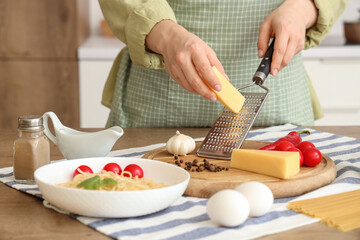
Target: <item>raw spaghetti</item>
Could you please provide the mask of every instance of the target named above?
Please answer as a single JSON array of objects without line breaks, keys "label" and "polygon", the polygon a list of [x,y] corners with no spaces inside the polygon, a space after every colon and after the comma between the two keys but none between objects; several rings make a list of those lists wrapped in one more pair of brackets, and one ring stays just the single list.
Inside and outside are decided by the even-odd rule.
[{"label": "raw spaghetti", "polygon": [[[66,187],[75,188],[83,188],[78,186],[80,184],[87,180],[96,176],[100,176],[100,183],[107,179],[114,179],[117,183],[116,185],[112,184],[105,184],[94,190],[117,191],[128,191],[145,190],[165,187],[168,186],[162,183],[157,183],[152,180],[153,179],[145,178],[131,177],[131,173],[126,171],[124,171],[119,175],[115,173],[108,171],[103,171],[100,173],[95,174],[93,173],[89,173],[83,172],[79,169],[81,173],[76,175],[72,181],[63,183],[57,185]],[[124,174],[130,175],[130,177],[125,177]]]},{"label": "raw spaghetti", "polygon": [[344,232],[350,231],[360,227],[360,190],[357,190],[336,194],[310,199],[291,202],[287,205],[288,208],[297,212],[305,214],[314,217],[323,219],[321,221],[326,223],[329,227],[335,227]]}]

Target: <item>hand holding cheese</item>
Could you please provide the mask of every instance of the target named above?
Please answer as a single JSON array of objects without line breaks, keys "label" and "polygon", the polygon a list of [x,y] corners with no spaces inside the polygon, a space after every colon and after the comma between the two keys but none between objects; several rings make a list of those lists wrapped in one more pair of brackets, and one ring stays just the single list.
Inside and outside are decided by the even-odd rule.
[{"label": "hand holding cheese", "polygon": [[203,97],[212,101],[217,101],[216,96],[209,86],[215,89],[221,89],[219,81],[211,69],[211,66],[216,66],[220,71],[224,72],[222,66],[215,53],[204,41],[194,34],[190,32],[180,25],[171,20],[164,20],[157,23],[148,34],[145,41],[146,47],[154,52],[158,53],[164,57],[164,61],[165,67],[172,79],[185,89],[190,92],[201,95]]},{"label": "hand holding cheese", "polygon": [[220,81],[222,88],[219,92],[211,88],[217,96],[218,100],[225,106],[233,112],[238,113],[241,109],[245,101],[245,99],[243,95],[225,78],[215,66],[213,66],[213,70]]},{"label": "hand holding cheese", "polygon": [[291,177],[299,173],[300,169],[300,156],[298,152],[288,152],[260,150],[240,149],[234,149],[232,153],[231,162],[230,166],[239,169],[254,172],[279,178],[286,179]]}]

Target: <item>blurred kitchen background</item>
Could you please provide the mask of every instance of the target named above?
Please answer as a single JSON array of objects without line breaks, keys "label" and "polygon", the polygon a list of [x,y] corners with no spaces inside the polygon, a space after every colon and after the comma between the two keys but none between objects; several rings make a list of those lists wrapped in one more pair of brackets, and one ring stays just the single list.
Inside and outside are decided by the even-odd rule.
[{"label": "blurred kitchen background", "polygon": [[[64,125],[74,128],[104,127],[110,110],[100,104],[103,86],[114,59],[124,44],[114,38],[104,22],[102,14],[97,0],[0,0],[0,94],[1,98],[0,128],[17,128],[17,116],[31,114],[42,114],[47,111],[52,111],[56,113]],[[306,68],[316,90],[325,114],[324,118],[316,121],[315,125],[360,125],[360,21],[359,16],[360,0],[349,0],[348,7],[340,18],[335,24],[331,32],[319,47],[307,50],[302,53]],[[344,22],[352,23],[346,36],[344,29]],[[346,38],[352,39],[352,43],[347,42]]]}]

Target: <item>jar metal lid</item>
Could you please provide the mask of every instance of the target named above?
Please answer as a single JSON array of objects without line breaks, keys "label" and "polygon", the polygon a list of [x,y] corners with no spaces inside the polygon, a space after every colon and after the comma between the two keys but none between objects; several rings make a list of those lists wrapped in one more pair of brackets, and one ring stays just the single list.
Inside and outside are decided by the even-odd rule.
[{"label": "jar metal lid", "polygon": [[20,116],[18,119],[18,127],[19,129],[28,130],[42,130],[43,128],[43,121],[42,116],[36,115],[28,115],[26,116]]}]

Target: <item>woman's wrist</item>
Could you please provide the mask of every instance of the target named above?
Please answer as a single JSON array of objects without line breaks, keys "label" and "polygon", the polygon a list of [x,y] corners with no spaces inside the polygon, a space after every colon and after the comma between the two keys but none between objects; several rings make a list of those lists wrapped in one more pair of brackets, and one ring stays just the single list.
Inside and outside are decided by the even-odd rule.
[{"label": "woman's wrist", "polygon": [[308,29],[315,25],[317,21],[318,15],[318,10],[314,2],[314,0],[303,0],[306,11],[306,12],[308,15],[306,25],[306,29]]},{"label": "woman's wrist", "polygon": [[284,6],[289,9],[293,11],[297,11],[303,19],[299,19],[299,20],[303,20],[303,23],[306,29],[308,29],[315,25],[317,21],[318,14],[318,10],[315,5],[314,0],[287,0],[284,2]]},{"label": "woman's wrist", "polygon": [[145,40],[146,48],[154,52],[161,54],[163,53],[165,47],[171,36],[173,31],[180,26],[171,20],[163,20],[159,22],[152,28],[152,29],[147,36]]}]

